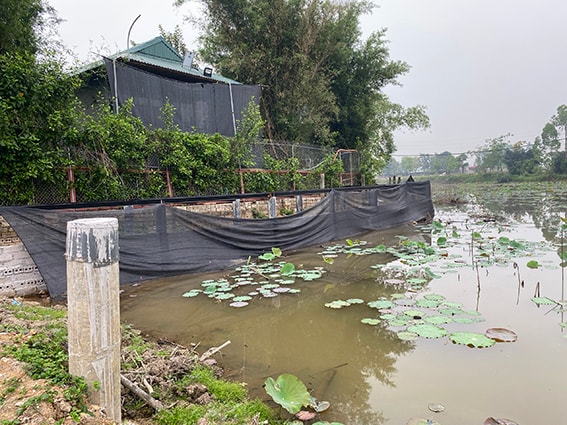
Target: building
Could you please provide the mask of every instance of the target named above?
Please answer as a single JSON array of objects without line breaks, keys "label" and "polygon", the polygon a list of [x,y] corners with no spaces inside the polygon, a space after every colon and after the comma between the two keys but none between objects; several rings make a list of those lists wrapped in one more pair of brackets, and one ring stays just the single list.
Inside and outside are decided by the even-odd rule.
[{"label": "building", "polygon": [[218,133],[227,136],[234,136],[237,123],[241,118],[242,112],[253,99],[257,104],[260,99],[260,85],[245,85],[215,73],[211,67],[200,69],[193,64],[193,54],[189,53],[184,57],[173,48],[163,37],[160,36],[90,64],[78,71],[85,80],[85,86],[76,94],[87,107],[104,98],[115,110],[131,98],[133,102],[132,113],[149,126],[163,127],[162,110],[167,101],[175,108],[174,121],[181,130],[210,134]]}]

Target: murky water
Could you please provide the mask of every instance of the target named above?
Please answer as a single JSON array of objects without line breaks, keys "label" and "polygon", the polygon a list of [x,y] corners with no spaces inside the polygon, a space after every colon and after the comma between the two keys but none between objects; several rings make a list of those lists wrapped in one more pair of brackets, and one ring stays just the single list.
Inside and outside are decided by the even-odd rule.
[{"label": "murky water", "polygon": [[[566,299],[564,280],[557,250],[566,192],[546,187],[519,193],[512,188],[497,196],[495,190],[479,191],[482,205],[455,207],[436,207],[436,219],[442,222],[452,241],[446,249],[448,256],[420,266],[437,275],[416,292],[387,283],[397,267],[379,269],[370,267],[379,264],[395,265],[401,262],[387,252],[365,255],[339,255],[332,264],[322,263],[320,246],[286,255],[285,260],[305,269],[323,266],[326,271],[322,278],[308,282],[298,281],[293,285],[302,292],[269,298],[255,298],[246,308],[235,308],[202,295],[186,299],[181,295],[191,289],[202,288],[201,281],[226,276],[229,272],[172,279],[128,289],[122,299],[122,320],[156,337],[165,337],[183,344],[198,343],[201,351],[231,341],[218,359],[234,379],[247,382],[251,394],[267,399],[262,384],[267,376],[277,377],[280,373],[292,373],[300,377],[319,400],[329,400],[331,407],[321,419],[355,425],[380,424],[406,424],[411,417],[429,418],[443,424],[478,425],[490,416],[511,419],[522,425],[567,423],[567,412],[563,405],[567,391],[567,329],[561,326],[567,319],[557,305],[536,305],[531,299],[535,294],[555,300]],[[359,322],[364,317],[378,317],[384,313],[368,307],[366,302],[382,298],[390,299],[393,293],[403,293],[407,299],[420,299],[426,294],[439,294],[470,312],[478,312],[483,321],[468,323],[451,323],[443,326],[448,332],[463,331],[483,333],[490,327],[508,328],[519,335],[514,343],[499,343],[489,348],[472,348],[452,343],[447,337],[406,341],[396,336],[399,329],[383,321],[374,327]],[[439,235],[428,228],[406,226],[361,236],[371,247],[380,244],[396,247],[404,237],[435,247]],[[485,245],[502,237],[521,242],[525,249],[514,256],[488,251],[486,263],[473,268],[472,254],[483,247],[476,245],[472,253],[470,242],[473,232],[481,233]],[[335,309],[324,307],[332,300],[360,298],[366,303]],[[431,402],[445,405],[445,412],[433,413],[427,408]],[[526,266],[531,259],[541,264],[536,270]]]}]

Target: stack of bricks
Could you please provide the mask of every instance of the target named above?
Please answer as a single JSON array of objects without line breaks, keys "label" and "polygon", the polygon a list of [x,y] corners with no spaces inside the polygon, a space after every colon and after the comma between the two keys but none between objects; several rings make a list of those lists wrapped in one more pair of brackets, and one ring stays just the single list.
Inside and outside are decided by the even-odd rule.
[{"label": "stack of bricks", "polygon": [[13,297],[20,297],[38,295],[46,293],[47,289],[44,281],[37,267],[21,241],[16,234],[3,217],[0,216],[0,296]]}]

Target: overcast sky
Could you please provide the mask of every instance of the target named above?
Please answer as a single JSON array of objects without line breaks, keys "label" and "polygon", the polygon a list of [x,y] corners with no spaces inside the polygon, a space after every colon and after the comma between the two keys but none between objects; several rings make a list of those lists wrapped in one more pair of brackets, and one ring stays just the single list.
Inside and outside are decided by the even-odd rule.
[{"label": "overcast sky", "polygon": [[[511,133],[511,142],[523,141],[532,142],[561,104],[567,104],[567,0],[376,0],[377,7],[372,14],[364,16],[361,23],[364,36],[386,27],[391,59],[406,61],[411,67],[410,72],[398,80],[403,86],[387,88],[391,100],[404,106],[424,105],[431,120],[431,129],[418,132],[400,132],[396,134],[397,155],[445,152],[460,153],[481,147],[487,140]],[[129,27],[137,16],[141,15],[132,28],[130,39],[139,43],[159,35],[159,23],[169,32],[180,24],[189,48],[193,47],[197,29],[182,19],[189,14],[198,15],[199,2],[191,2],[180,9],[174,7],[171,0],[100,0],[93,2],[70,0],[48,0],[64,21],[58,30],[64,42],[83,61],[93,52],[102,51],[106,53],[126,49]]]}]

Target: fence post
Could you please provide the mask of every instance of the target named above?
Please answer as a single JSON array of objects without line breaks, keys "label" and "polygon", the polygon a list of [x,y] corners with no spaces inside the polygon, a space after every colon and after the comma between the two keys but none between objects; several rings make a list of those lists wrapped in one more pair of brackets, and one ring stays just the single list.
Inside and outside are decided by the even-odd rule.
[{"label": "fence post", "polygon": [[235,199],[233,202],[233,217],[238,219],[241,218],[241,200],[239,199]]},{"label": "fence post", "polygon": [[88,388],[88,397],[90,402],[101,407],[109,418],[119,423],[121,422],[120,374],[120,357],[121,335],[119,302],[118,223],[117,218],[94,218],[74,220],[67,223],[66,253],[67,269],[68,333],[69,373],[85,378]]},{"label": "fence post", "polygon": [[273,218],[277,217],[277,205],[276,201],[277,201],[275,196],[273,196],[269,198],[268,203],[268,216],[270,219]]},{"label": "fence post", "polygon": [[296,198],[296,212],[298,213],[302,211],[303,211],[303,200],[302,195],[297,195]]},{"label": "fence post", "polygon": [[322,173],[320,175],[320,189],[324,189],[325,187],[325,175],[326,174]]}]

